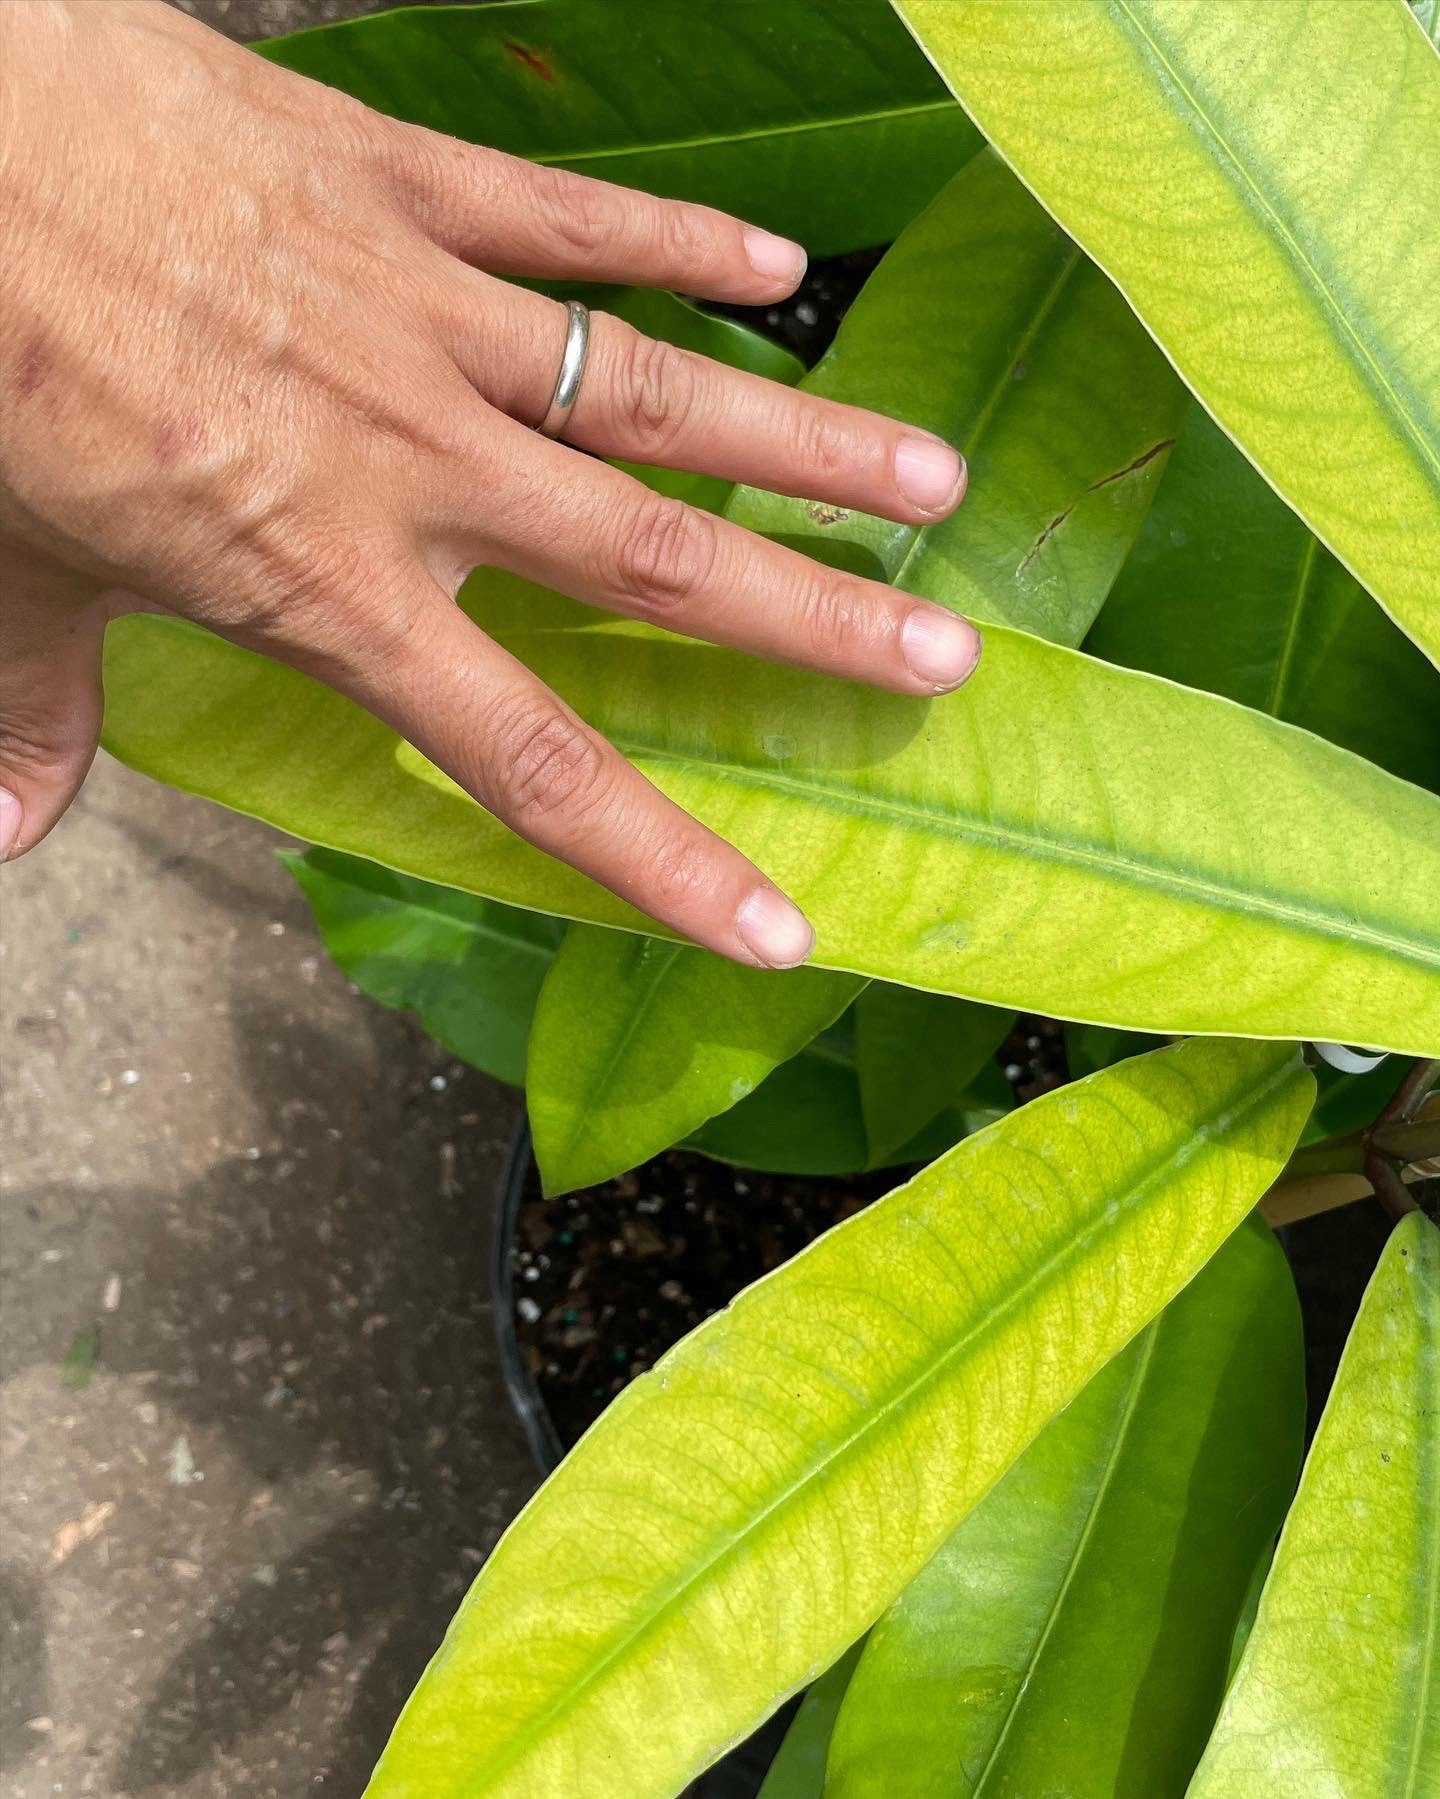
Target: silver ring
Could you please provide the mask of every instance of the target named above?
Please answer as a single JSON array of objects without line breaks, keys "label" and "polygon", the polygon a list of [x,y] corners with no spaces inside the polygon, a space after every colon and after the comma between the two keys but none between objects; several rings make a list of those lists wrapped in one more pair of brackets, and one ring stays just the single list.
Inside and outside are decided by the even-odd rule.
[{"label": "silver ring", "polygon": [[589,345],[590,317],[588,308],[578,300],[566,301],[567,317],[567,333],[559,371],[550,405],[543,418],[535,428],[543,436],[554,440],[561,436],[577,399],[586,365]]}]

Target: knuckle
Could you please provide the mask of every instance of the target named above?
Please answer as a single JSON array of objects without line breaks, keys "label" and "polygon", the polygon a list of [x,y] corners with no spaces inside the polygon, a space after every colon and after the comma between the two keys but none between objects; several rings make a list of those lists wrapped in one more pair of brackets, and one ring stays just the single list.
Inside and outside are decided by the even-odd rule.
[{"label": "knuckle", "polygon": [[691,205],[660,202],[657,207],[648,233],[663,264],[668,268],[691,270],[713,263],[716,250],[715,233],[706,214]]},{"label": "knuckle", "polygon": [[579,824],[602,809],[608,797],[612,780],[602,746],[585,727],[551,704],[531,702],[502,727],[501,740],[510,759],[504,793],[510,817],[521,827],[560,823]]},{"label": "knuckle", "polygon": [[715,528],[711,518],[670,497],[655,495],[647,497],[622,529],[618,555],[619,586],[625,599],[646,613],[662,616],[677,609],[709,581],[717,554]]},{"label": "knuckle", "polygon": [[374,154],[401,196],[410,201],[427,198],[443,188],[448,159],[441,154],[440,142],[435,135],[381,114],[372,114],[372,126]]},{"label": "knuckle", "polygon": [[824,405],[801,405],[796,415],[795,428],[795,451],[799,465],[821,483],[837,480],[853,472],[857,459],[857,444],[853,430]]},{"label": "knuckle", "polygon": [[352,610],[355,600],[372,584],[377,572],[361,543],[337,529],[317,525],[299,542],[260,540],[237,545],[236,562],[244,574],[228,592],[206,604],[206,623],[274,647],[288,648],[331,635]]},{"label": "knuckle", "polygon": [[701,842],[691,837],[680,837],[662,843],[656,848],[647,865],[648,898],[668,916],[683,915],[692,901],[704,898],[715,891],[715,867],[713,858]]},{"label": "knuckle", "polygon": [[627,327],[620,327],[613,380],[614,402],[640,459],[661,455],[680,433],[693,410],[696,376],[690,358],[674,347]]},{"label": "knuckle", "polygon": [[8,706],[0,722],[0,763],[7,775],[27,780],[46,775],[72,761],[82,751],[81,735],[73,718],[48,714],[36,709]]},{"label": "knuckle", "polygon": [[799,608],[799,621],[804,641],[815,660],[822,663],[834,661],[864,638],[874,609],[859,586],[843,580],[816,580],[804,591]]},{"label": "knuckle", "polygon": [[603,183],[547,169],[540,176],[534,199],[538,204],[542,221],[548,233],[566,249],[585,259],[593,258],[610,246],[614,236],[614,219]]}]

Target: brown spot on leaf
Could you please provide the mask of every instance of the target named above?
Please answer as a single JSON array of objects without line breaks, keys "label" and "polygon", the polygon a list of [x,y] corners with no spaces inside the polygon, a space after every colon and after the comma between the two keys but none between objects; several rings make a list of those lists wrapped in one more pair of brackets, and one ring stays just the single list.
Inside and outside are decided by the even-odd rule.
[{"label": "brown spot on leaf", "polygon": [[849,510],[833,505],[819,502],[809,503],[806,509],[809,516],[814,523],[821,526],[829,526],[849,519],[850,515]]},{"label": "brown spot on leaf", "polygon": [[514,40],[504,40],[503,48],[519,65],[546,83],[553,84],[556,78],[554,69],[546,59],[537,51]]}]

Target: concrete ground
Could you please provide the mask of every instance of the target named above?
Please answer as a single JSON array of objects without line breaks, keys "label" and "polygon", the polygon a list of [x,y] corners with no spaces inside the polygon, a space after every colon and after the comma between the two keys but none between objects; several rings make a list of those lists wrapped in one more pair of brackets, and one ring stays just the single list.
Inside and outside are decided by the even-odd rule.
[{"label": "concrete ground", "polygon": [[0,1753],[5,1799],[57,1794],[294,1795],[316,1788],[354,1796],[469,1578],[530,1486],[531,1470],[496,1372],[486,1268],[491,1201],[517,1108],[509,1093],[451,1061],[408,1022],[358,995],[326,959],[269,830],[103,762],[53,839],[0,876],[0,1031],[5,1089],[0,1214],[0,1494],[4,1676]]},{"label": "concrete ground", "polygon": [[[294,1796],[314,1790],[357,1795],[397,1712],[484,1554],[530,1488],[533,1473],[498,1378],[488,1294],[488,1233],[493,1192],[517,1110],[514,1096],[448,1059],[407,1021],[356,994],[328,961],[267,828],[158,787],[102,758],[77,805],[44,847],[0,874],[0,1133],[0,1792],[8,1799],[55,1795]],[[366,8],[338,0],[191,0],[190,9],[243,37]]]}]

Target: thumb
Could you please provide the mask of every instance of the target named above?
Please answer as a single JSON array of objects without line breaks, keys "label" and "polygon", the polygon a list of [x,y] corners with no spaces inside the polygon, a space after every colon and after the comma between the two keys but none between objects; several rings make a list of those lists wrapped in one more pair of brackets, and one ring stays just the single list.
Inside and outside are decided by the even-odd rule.
[{"label": "thumb", "polygon": [[102,710],[101,660],[105,615],[98,601],[22,585],[18,590],[8,585],[0,599],[0,863],[23,854],[43,838],[73,800],[89,768],[97,746]]}]

